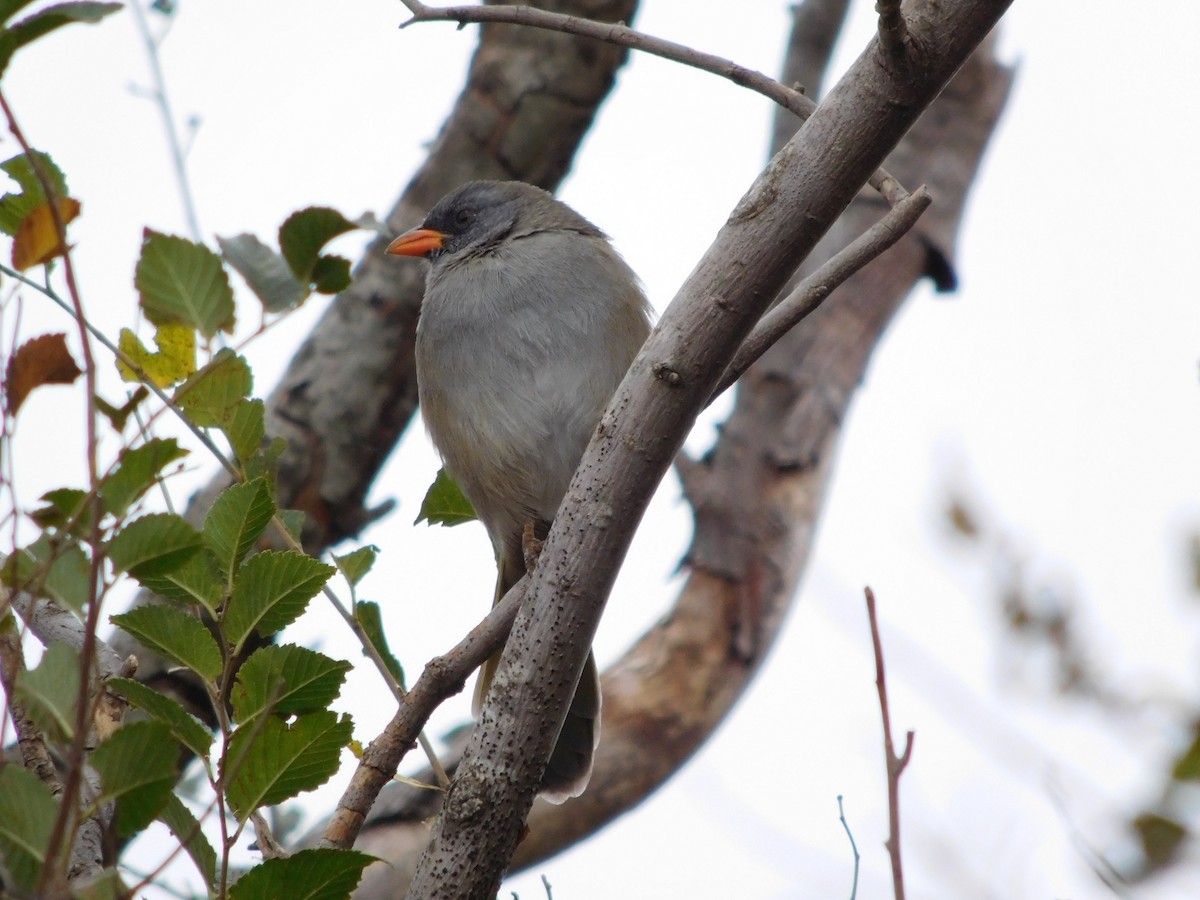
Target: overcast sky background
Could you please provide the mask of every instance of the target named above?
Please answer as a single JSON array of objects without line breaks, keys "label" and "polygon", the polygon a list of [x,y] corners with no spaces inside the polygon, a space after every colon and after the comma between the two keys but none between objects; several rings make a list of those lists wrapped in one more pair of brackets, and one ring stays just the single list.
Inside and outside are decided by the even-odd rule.
[{"label": "overcast sky background", "polygon": [[[1139,809],[1183,735],[1154,711],[1117,720],[1055,697],[1036,658],[1023,669],[1001,636],[995,565],[947,537],[945,498],[960,490],[977,502],[1038,583],[1073,597],[1094,664],[1131,696],[1195,696],[1199,607],[1188,582],[1188,538],[1200,528],[1197,485],[1200,330],[1192,185],[1200,104],[1200,5],[1164,0],[1137,11],[1112,1],[1017,2],[1003,24],[1002,57],[1020,66],[1014,91],[970,201],[957,263],[962,289],[948,300],[920,289],[880,345],[843,435],[836,475],[798,603],[772,658],[740,706],[705,749],[656,796],[593,840],[505,886],[527,898],[543,896],[542,872],[559,900],[623,897],[849,897],[852,861],[835,802],[840,793],[863,858],[859,897],[889,896],[883,763],[862,587],[870,583],[879,597],[896,733],[916,729],[915,755],[901,785],[910,897],[1109,897],[1074,849],[1075,836],[1120,858],[1120,822]],[[301,0],[183,2],[161,55],[178,120],[200,119],[187,162],[206,240],[249,230],[268,240],[289,212],[314,203],[383,214],[415,169],[458,91],[476,37],[443,24],[396,30],[406,13],[396,0],[335,4]],[[610,233],[661,311],[762,166],[772,112],[767,101],[710,75],[634,54],[580,154],[561,196]],[[186,233],[156,106],[129,89],[149,82],[145,53],[128,10],[97,27],[71,27],[20,54],[5,78],[5,92],[31,142],[55,156],[84,212],[72,229],[85,306],[110,336],[135,320],[132,272],[143,226]],[[385,554],[362,593],[384,604],[393,647],[411,672],[450,646],[487,610],[493,573],[483,528],[433,529],[409,526],[437,463],[420,427],[413,427],[374,489],[373,502],[395,497],[400,510],[363,536]],[[689,524],[676,484],[666,482],[643,526],[596,639],[600,663],[614,659],[669,604]],[[789,24],[783,0],[725,5],[646,0],[637,27],[774,74]],[[23,505],[53,486],[83,484],[80,391],[54,388],[35,395],[21,412],[14,465]],[[327,301],[318,299],[248,352],[264,395]],[[344,693],[361,741],[372,739],[390,714],[386,694],[365,666]],[[330,613],[318,605],[288,636],[348,660],[359,655]],[[1200,896],[1196,859],[1168,879],[1132,890],[1136,898]],[[22,313],[22,334],[73,329],[60,311],[29,292]],[[871,34],[870,3],[859,2],[838,56],[846,66]],[[435,736],[468,715],[462,697],[434,717]],[[308,805],[315,815],[332,807],[350,767]],[[176,486],[179,500],[216,468],[195,453],[196,471]],[[367,238],[351,235],[338,248],[354,258]],[[691,440],[701,450],[711,437],[711,420]],[[106,374],[107,397],[122,389]]]}]

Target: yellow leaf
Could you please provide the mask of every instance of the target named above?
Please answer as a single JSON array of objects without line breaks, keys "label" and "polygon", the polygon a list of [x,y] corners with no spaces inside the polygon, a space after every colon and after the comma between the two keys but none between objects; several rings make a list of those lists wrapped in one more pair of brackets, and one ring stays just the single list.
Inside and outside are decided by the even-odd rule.
[{"label": "yellow leaf", "polygon": [[144,377],[160,388],[168,387],[184,380],[196,370],[195,331],[191,327],[176,323],[165,323],[156,328],[155,339],[159,352],[151,352],[131,330],[121,329],[118,342],[119,349],[127,356],[140,371],[130,367],[121,359],[117,359],[117,367],[123,380],[130,382],[141,382]]},{"label": "yellow leaf", "polygon": [[[46,262],[65,253],[65,246],[59,239],[56,224],[49,203],[43,202],[32,209],[21,222],[14,236],[12,255],[12,267],[22,271]],[[80,202],[72,198],[63,198],[58,201],[58,211],[64,227],[79,215],[81,207]]]}]

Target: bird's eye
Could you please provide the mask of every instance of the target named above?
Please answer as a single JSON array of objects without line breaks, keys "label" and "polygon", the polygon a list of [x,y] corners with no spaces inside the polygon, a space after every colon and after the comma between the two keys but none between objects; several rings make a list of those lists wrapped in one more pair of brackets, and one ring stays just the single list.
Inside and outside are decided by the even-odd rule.
[{"label": "bird's eye", "polygon": [[475,218],[475,211],[468,209],[461,209],[455,213],[454,223],[457,227],[464,230],[472,224]]}]

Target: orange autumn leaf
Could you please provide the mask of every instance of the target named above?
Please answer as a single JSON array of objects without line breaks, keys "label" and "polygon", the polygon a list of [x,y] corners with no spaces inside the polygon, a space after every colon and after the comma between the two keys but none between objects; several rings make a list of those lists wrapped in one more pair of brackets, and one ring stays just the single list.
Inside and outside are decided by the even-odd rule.
[{"label": "orange autumn leaf", "polygon": [[5,399],[9,414],[14,416],[28,395],[37,387],[48,384],[70,384],[82,373],[68,351],[63,333],[41,335],[31,339],[20,346],[9,360],[5,382]]},{"label": "orange autumn leaf", "polygon": [[[58,239],[56,224],[49,203],[43,202],[32,209],[21,222],[15,233],[12,254],[13,267],[22,271],[46,262],[64,252],[64,246]],[[79,200],[70,197],[58,200],[58,210],[64,226],[79,215],[81,207]]]}]

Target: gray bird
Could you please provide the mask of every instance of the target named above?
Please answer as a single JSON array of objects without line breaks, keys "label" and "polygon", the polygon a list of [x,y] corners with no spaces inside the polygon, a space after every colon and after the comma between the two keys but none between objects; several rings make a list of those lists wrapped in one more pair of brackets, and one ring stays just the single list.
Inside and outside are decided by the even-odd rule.
[{"label": "gray bird", "polygon": [[[498,561],[497,601],[525,573],[523,534],[531,522],[536,538],[544,538],[600,417],[649,332],[650,308],[636,276],[596,226],[548,193],[525,183],[478,181],[464,185],[437,202],[420,226],[391,242],[387,253],[428,258],[431,263],[417,331],[415,352],[420,405],[432,441],[489,533]],[[541,784],[540,794],[556,803],[580,794],[587,785],[599,732],[600,688],[594,657],[590,654]],[[476,714],[488,689],[497,659],[483,666],[475,694]]]}]

